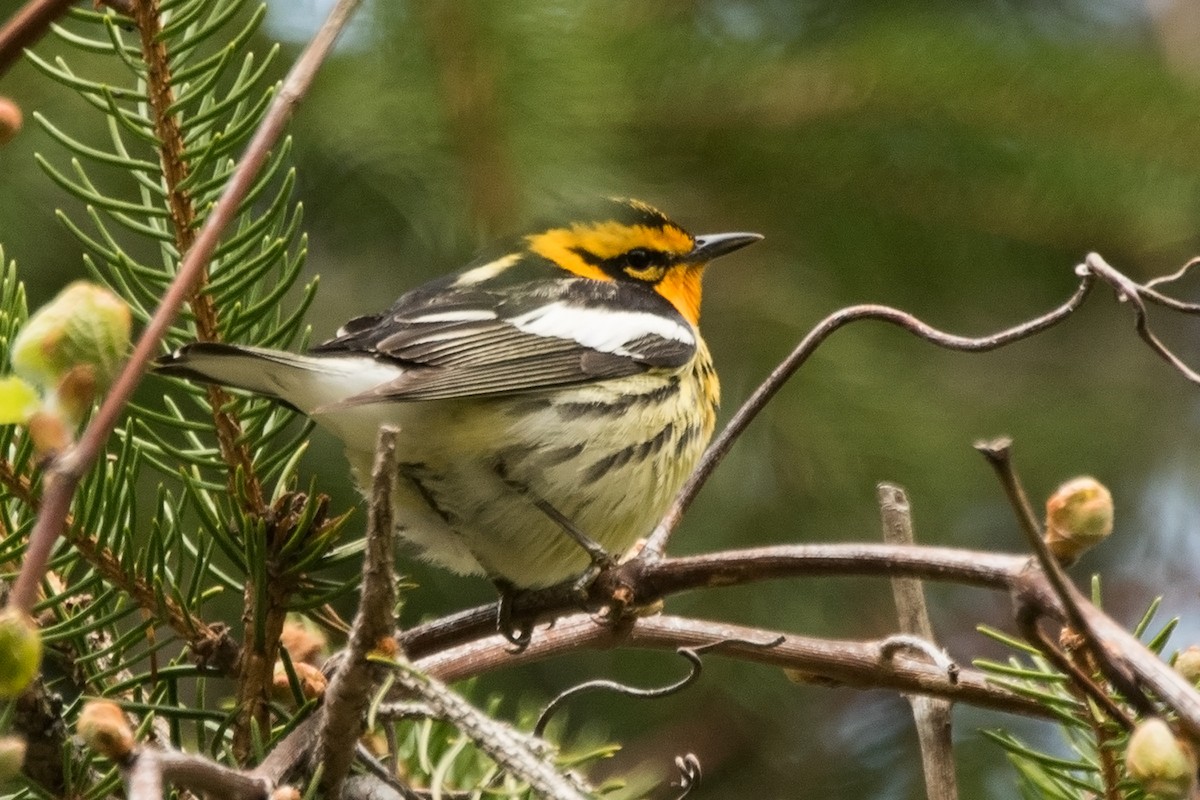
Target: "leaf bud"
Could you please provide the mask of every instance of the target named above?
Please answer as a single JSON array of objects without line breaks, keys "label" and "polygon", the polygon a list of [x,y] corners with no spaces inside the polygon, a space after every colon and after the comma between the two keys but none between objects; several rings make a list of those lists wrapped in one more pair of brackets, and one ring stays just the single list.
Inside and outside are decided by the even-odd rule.
[{"label": "leaf bud", "polygon": [[12,608],[5,608],[0,613],[0,697],[11,698],[22,693],[39,672],[42,652],[40,632],[31,618],[22,611]]},{"label": "leaf bud", "polygon": [[46,456],[61,452],[69,446],[72,440],[71,428],[61,415],[51,411],[39,410],[30,417],[27,424],[30,439],[34,447],[35,452],[40,456]]},{"label": "leaf bud", "polygon": [[1179,653],[1175,661],[1174,667],[1185,679],[1194,685],[1200,682],[1200,645],[1191,645]]},{"label": "leaf bud", "polygon": [[284,624],[280,637],[280,644],[286,650],[293,663],[301,662],[316,665],[327,646],[327,640],[323,632],[317,627],[306,619],[297,615],[287,620]]},{"label": "leaf bud", "polygon": [[77,417],[77,410],[89,408],[95,391],[107,389],[128,351],[131,329],[131,316],[128,306],[107,288],[79,280],[69,285],[52,300],[33,314],[16,336],[12,349],[12,363],[16,373],[32,383],[59,394],[65,410]]},{"label": "leaf bud", "polygon": [[1109,490],[1094,478],[1082,476],[1063,483],[1046,502],[1046,523],[1045,542],[1056,558],[1065,565],[1071,565],[1086,551],[1104,539],[1111,533],[1113,525],[1113,502]]},{"label": "leaf bud", "polygon": [[16,376],[5,376],[0,379],[0,425],[25,424],[37,410],[40,404],[40,398],[36,389],[26,381]]},{"label": "leaf bud", "polygon": [[19,775],[23,767],[27,747],[26,742],[23,738],[9,735],[0,737],[0,783],[6,782]]},{"label": "leaf bud", "polygon": [[76,731],[86,745],[101,755],[117,762],[124,762],[133,752],[135,745],[134,732],[124,713],[116,703],[105,700],[96,700],[85,703],[76,724]]},{"label": "leaf bud", "polygon": [[[304,662],[294,662],[293,669],[299,684],[301,694],[307,701],[323,696],[328,682],[320,669]],[[287,702],[294,699],[288,675],[283,665],[278,664],[273,674],[272,687],[272,696],[281,702]]]},{"label": "leaf bud", "polygon": [[1140,784],[1147,793],[1163,800],[1183,800],[1189,796],[1196,782],[1197,761],[1192,750],[1176,736],[1161,718],[1151,717],[1139,723],[1131,734],[1126,753],[1126,768],[1130,777]]},{"label": "leaf bud", "polygon": [[14,138],[22,128],[23,122],[22,112],[17,104],[7,97],[0,97],[0,146],[6,144]]}]

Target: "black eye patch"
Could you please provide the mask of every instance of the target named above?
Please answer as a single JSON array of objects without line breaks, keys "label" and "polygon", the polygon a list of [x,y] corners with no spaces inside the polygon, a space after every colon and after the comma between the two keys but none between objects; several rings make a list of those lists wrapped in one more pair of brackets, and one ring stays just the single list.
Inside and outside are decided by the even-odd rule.
[{"label": "black eye patch", "polygon": [[655,249],[638,247],[608,258],[602,258],[582,247],[572,247],[572,251],[588,264],[598,267],[612,277],[623,280],[656,281],[674,261],[670,253]]},{"label": "black eye patch", "polygon": [[645,248],[635,248],[630,250],[618,258],[624,260],[624,266],[637,270],[645,269],[656,262],[653,252]]}]

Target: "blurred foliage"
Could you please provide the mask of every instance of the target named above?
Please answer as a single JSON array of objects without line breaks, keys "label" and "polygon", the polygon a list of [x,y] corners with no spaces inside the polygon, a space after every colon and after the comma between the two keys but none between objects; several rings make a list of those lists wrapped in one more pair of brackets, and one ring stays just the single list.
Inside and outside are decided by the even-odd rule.
[{"label": "blurred foliage", "polygon": [[[615,194],[645,197],[697,231],[756,229],[768,240],[708,275],[704,327],[722,377],[727,414],[817,319],[840,306],[861,302],[893,303],[957,333],[983,333],[1042,312],[1072,291],[1074,264],[1093,249],[1136,278],[1169,272],[1196,254],[1200,179],[1200,14],[1190,2],[1103,0],[834,3],[829,0],[489,0],[412,3],[374,0],[324,70],[293,123],[296,194],[305,206],[310,251],[304,274],[323,281],[309,317],[318,340],[350,316],[382,308],[403,289],[460,265],[485,243],[579,196]],[[1151,596],[1166,591],[1165,608],[1185,617],[1179,636],[1200,639],[1200,628],[1186,620],[1197,576],[1197,393],[1138,343],[1125,310],[1099,291],[1080,314],[1034,340],[988,355],[947,354],[886,327],[854,326],[829,342],[764,413],[706,489],[675,542],[681,552],[775,542],[877,539],[873,484],[886,478],[910,490],[920,540],[994,549],[1020,548],[1008,511],[971,441],[1005,431],[1015,436],[1022,475],[1035,497],[1073,474],[1091,472],[1112,488],[1118,510],[1115,537],[1079,567],[1105,572],[1109,610],[1133,623]],[[693,795],[919,797],[922,790],[905,706],[891,697],[798,688],[757,668],[711,661],[700,683],[678,702],[598,704],[575,713],[628,745],[612,768],[668,770],[674,753],[695,749],[705,766],[706,784]],[[60,152],[48,133],[31,122],[36,110],[93,146],[110,140],[101,120],[25,62],[0,83],[26,112],[27,128],[0,152],[0,241],[20,265],[33,308],[85,271],[78,242],[55,222],[55,209],[78,207],[37,169],[33,154]],[[886,585],[845,580],[777,583],[679,598],[670,609],[842,636],[878,634],[895,626]],[[546,693],[596,673],[643,683],[674,668],[670,658],[624,653],[573,658],[479,682],[482,690],[542,685]],[[975,623],[1005,624],[1005,611],[992,595],[934,588],[934,627],[956,655],[988,651]],[[964,797],[1011,797],[1011,771],[968,725],[959,725]],[[408,620],[490,598],[485,582],[455,579],[413,564],[421,589],[410,597]],[[319,433],[300,467],[345,507],[356,499],[337,445]],[[271,34],[302,36],[321,4],[279,2],[249,47],[265,54]],[[1184,355],[1200,361],[1194,323],[1159,314],[1153,320]],[[72,54],[77,70],[103,73],[101,57]],[[277,77],[302,44],[299,38],[267,69]],[[50,37],[36,51],[51,60],[64,46]],[[164,384],[148,381],[143,397],[162,395]]]}]

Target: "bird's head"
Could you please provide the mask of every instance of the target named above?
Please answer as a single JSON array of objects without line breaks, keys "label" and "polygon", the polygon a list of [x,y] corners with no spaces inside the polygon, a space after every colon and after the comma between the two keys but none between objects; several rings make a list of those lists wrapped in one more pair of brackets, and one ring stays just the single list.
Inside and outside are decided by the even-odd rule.
[{"label": "bird's head", "polygon": [[693,325],[698,324],[701,295],[701,275],[708,262],[761,239],[762,235],[745,232],[693,235],[655,208],[641,201],[629,199],[611,199],[604,202],[599,214],[542,230],[524,237],[529,250],[574,275],[595,280],[620,281],[646,287],[664,297]]}]

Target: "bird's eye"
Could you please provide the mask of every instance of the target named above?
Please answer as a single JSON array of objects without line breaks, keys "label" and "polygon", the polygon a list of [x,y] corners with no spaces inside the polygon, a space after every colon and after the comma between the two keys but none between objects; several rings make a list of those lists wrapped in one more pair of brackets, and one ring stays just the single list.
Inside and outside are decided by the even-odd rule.
[{"label": "bird's eye", "polygon": [[635,248],[628,251],[625,255],[626,266],[635,270],[642,270],[646,268],[650,265],[652,258],[650,251],[643,248]]}]

